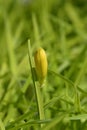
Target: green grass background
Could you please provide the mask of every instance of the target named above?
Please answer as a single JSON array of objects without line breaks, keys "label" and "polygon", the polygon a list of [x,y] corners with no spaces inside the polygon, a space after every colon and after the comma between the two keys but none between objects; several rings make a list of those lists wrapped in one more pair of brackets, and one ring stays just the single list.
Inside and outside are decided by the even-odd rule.
[{"label": "green grass background", "polygon": [[[85,0],[6,0],[0,0],[0,130],[87,130],[87,1]],[[45,119],[40,121],[37,108],[37,100],[35,97],[35,93],[34,86],[32,80],[32,76],[29,63],[28,50],[28,39],[30,39],[32,52],[32,59],[35,49],[39,47],[43,47],[46,51],[47,56],[48,60],[48,73],[43,88],[41,88],[41,94],[43,101],[43,107],[45,115]],[[42,128],[40,124],[44,124]]]}]

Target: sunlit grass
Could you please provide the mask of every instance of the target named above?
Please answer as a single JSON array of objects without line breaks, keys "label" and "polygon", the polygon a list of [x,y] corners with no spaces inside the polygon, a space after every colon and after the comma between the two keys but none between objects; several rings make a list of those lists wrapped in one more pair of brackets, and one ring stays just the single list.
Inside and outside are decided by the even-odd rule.
[{"label": "sunlit grass", "polygon": [[[85,1],[75,0],[71,2],[70,0],[66,1],[60,0],[30,0],[25,0],[14,1],[8,0],[8,2],[0,0],[0,130],[41,130],[58,130],[62,129],[67,130],[86,130],[87,128],[86,121],[87,123],[87,68],[87,35],[87,18],[86,14],[87,6],[87,2]],[[38,81],[36,83],[36,78],[34,62],[34,54],[35,50],[41,46],[46,52],[48,63],[48,72],[46,78],[42,87],[40,89]],[[32,42],[29,44],[29,40]]]}]

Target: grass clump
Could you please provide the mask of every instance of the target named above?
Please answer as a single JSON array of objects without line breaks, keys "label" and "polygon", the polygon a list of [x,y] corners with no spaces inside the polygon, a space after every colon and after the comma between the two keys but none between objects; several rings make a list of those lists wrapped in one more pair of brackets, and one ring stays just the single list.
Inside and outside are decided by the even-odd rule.
[{"label": "grass clump", "polygon": [[[10,0],[6,1],[0,0],[0,130],[48,130],[58,130],[62,129],[67,130],[86,130],[87,128],[86,121],[87,123],[87,86],[86,88],[87,80],[87,36],[86,38],[87,32],[86,26],[87,24],[87,18],[86,14],[87,10],[87,1],[75,0],[71,1],[71,0],[66,1],[66,0],[24,0],[14,1]],[[34,65],[34,52],[37,47],[42,47],[46,52],[47,57],[48,61],[48,73],[46,79],[44,82],[43,87],[39,87],[38,81],[36,81],[36,77]],[[29,44],[29,40],[31,41],[31,45]]]}]

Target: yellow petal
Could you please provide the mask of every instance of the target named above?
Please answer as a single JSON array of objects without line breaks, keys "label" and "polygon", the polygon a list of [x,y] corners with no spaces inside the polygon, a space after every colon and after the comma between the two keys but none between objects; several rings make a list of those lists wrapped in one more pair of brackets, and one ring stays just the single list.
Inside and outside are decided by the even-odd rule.
[{"label": "yellow petal", "polygon": [[41,84],[42,84],[47,74],[47,57],[45,52],[44,49],[40,48],[35,52],[34,58],[36,71],[38,79],[40,83]]}]

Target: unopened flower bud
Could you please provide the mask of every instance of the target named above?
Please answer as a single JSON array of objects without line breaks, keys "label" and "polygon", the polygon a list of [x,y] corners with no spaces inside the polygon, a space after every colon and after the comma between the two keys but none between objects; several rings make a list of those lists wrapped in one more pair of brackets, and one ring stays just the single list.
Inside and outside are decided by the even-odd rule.
[{"label": "unopened flower bud", "polygon": [[45,78],[47,74],[47,57],[45,52],[44,49],[40,48],[35,52],[34,58],[35,64],[36,73],[39,81],[41,85],[42,85]]}]

